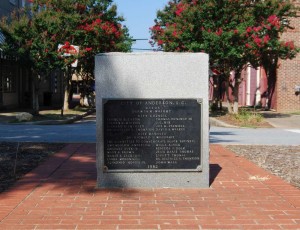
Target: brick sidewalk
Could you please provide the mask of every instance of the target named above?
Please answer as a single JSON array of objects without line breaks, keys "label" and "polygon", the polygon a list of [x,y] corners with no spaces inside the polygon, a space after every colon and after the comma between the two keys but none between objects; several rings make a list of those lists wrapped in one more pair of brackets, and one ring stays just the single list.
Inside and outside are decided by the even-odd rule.
[{"label": "brick sidewalk", "polygon": [[300,229],[300,190],[288,184],[279,178],[271,175],[245,159],[218,145],[211,145],[211,188],[205,189],[95,189],[96,180],[95,159],[95,144],[71,144],[58,153],[15,184],[13,188],[0,194],[0,229],[139,229],[293,229]]}]

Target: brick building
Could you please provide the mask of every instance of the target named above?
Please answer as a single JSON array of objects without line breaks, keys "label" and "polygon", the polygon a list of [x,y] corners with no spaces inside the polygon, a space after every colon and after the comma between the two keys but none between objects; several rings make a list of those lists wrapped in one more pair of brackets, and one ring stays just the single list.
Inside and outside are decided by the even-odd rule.
[{"label": "brick building", "polygon": [[[19,104],[20,100],[18,92],[18,88],[20,80],[20,70],[19,66],[14,58],[5,56],[0,49],[0,108],[12,105],[13,106]],[[0,18],[4,16],[8,16],[12,11],[17,9],[22,6],[23,3],[25,7],[25,1],[15,0],[0,0]],[[4,42],[5,38],[0,30],[0,43]]]},{"label": "brick building", "polygon": [[[275,94],[274,109],[280,112],[293,112],[300,111],[300,95],[296,96],[295,90],[298,85],[300,88],[300,54],[298,54],[297,57],[291,60],[287,60],[285,61],[281,60],[279,64],[280,64],[278,71],[278,77],[276,89]],[[291,19],[292,25],[295,29],[289,31],[283,35],[283,39],[289,40],[293,40],[295,42],[296,46],[300,47],[300,18],[295,18]],[[296,0],[298,1],[294,1],[296,5],[300,7],[300,0]]]},{"label": "brick building", "polygon": [[[0,110],[3,110],[13,108],[32,108],[33,99],[33,91],[36,86],[32,83],[34,78],[31,72],[26,66],[21,66],[15,58],[5,55],[0,49]],[[38,94],[40,106],[45,106],[58,105],[62,103],[62,90],[60,78],[60,73],[56,72],[51,73],[51,76],[42,76],[39,80],[39,89]],[[24,7],[31,3],[27,0],[0,0],[0,17],[7,16],[14,10]],[[0,30],[0,43],[6,40]]]},{"label": "brick building", "polygon": [[[271,108],[279,112],[289,113],[294,112],[300,112],[300,94],[296,94],[296,89],[300,89],[300,54],[298,54],[297,57],[291,60],[280,60],[277,75],[277,80],[275,92],[271,104]],[[242,73],[243,79],[240,85],[239,92],[239,106],[249,106],[260,105],[265,108],[267,101],[266,102],[267,81],[266,74],[263,68],[254,69],[249,67]],[[291,19],[291,24],[294,29],[290,30],[283,34],[282,39],[288,41],[293,40],[296,46],[300,48],[300,17]],[[300,7],[300,0],[297,0],[293,2]]]}]

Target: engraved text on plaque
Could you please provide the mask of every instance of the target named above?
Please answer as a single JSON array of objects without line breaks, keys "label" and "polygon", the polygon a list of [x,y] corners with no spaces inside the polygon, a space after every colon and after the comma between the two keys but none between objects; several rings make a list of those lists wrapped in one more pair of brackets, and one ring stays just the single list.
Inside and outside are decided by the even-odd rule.
[{"label": "engraved text on plaque", "polygon": [[144,171],[175,171],[179,170],[188,171],[201,171],[201,165],[201,102],[196,99],[150,99],[148,100],[130,99],[116,100],[103,100],[104,112],[104,158],[105,168],[109,171],[121,170]]}]

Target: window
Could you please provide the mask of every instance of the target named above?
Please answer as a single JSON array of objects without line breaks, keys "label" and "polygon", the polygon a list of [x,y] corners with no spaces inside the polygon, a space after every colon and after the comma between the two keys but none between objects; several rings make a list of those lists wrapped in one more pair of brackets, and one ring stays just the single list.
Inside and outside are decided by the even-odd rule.
[{"label": "window", "polygon": [[17,73],[16,69],[9,65],[3,65],[2,76],[2,80],[3,92],[7,93],[11,93],[16,91],[16,77]]},{"label": "window", "polygon": [[9,2],[14,5],[17,5],[17,0],[10,0]]},{"label": "window", "polygon": [[10,76],[5,78],[4,79],[4,84],[3,91],[7,93],[14,92],[15,92],[15,84],[14,77]]}]

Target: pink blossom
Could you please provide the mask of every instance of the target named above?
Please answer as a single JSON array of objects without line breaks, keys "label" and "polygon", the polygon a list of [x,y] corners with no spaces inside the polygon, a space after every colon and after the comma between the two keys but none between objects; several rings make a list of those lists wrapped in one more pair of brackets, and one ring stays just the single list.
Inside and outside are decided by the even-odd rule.
[{"label": "pink blossom", "polygon": [[160,45],[164,44],[163,43],[163,41],[162,40],[158,40],[157,44]]},{"label": "pink blossom", "polygon": [[295,49],[295,46],[293,41],[288,41],[290,42],[286,42],[285,45],[287,47],[292,50]]},{"label": "pink blossom", "polygon": [[163,29],[158,25],[156,25],[151,28],[151,29],[155,31],[161,31]]},{"label": "pink blossom", "polygon": [[271,30],[271,26],[269,25],[265,25],[265,28],[269,30]]},{"label": "pink blossom", "polygon": [[184,9],[182,8],[180,8],[176,10],[175,13],[177,16],[180,16]]},{"label": "pink blossom", "polygon": [[102,20],[98,18],[92,23],[94,24],[98,24],[99,25],[102,21]]},{"label": "pink blossom", "polygon": [[270,39],[270,36],[269,35],[265,35],[263,39],[264,41],[264,43],[268,43]]},{"label": "pink blossom", "polygon": [[253,30],[256,32],[258,32],[263,28],[260,26],[256,27],[253,27]]},{"label": "pink blossom", "polygon": [[248,43],[245,44],[246,48],[252,48],[252,46]]},{"label": "pink blossom", "polygon": [[176,6],[177,10],[175,12],[176,15],[179,16],[180,16],[182,12],[183,12],[185,8],[183,3],[180,3]]},{"label": "pink blossom", "polygon": [[251,33],[252,32],[252,28],[251,27],[247,27],[246,31],[248,32],[246,33]]},{"label": "pink blossom", "polygon": [[262,40],[258,37],[254,37],[254,41],[258,47],[261,47],[261,44]]},{"label": "pink blossom", "polygon": [[217,32],[216,31],[216,35],[221,36],[223,32],[222,28],[219,28]]},{"label": "pink blossom", "polygon": [[271,24],[277,21],[278,19],[276,15],[272,15],[268,17],[267,21]]},{"label": "pink blossom", "polygon": [[280,22],[279,19],[276,15],[272,15],[268,17],[267,21],[273,26],[277,28],[281,27],[280,26]]}]

